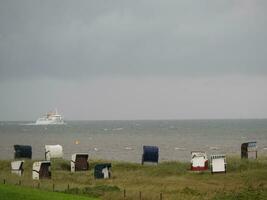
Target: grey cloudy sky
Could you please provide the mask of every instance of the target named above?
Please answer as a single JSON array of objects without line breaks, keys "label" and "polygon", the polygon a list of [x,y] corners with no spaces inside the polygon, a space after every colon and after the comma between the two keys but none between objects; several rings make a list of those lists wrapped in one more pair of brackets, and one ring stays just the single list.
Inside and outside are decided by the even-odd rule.
[{"label": "grey cloudy sky", "polygon": [[99,0],[84,1],[50,0],[43,1],[35,0],[0,0],[0,120],[33,120],[49,110],[57,107],[67,119],[87,119],[91,120],[110,119],[172,119],[205,118],[267,118],[267,112],[267,61],[267,0],[205,0],[201,1],[185,0],[162,1],[148,0],[137,1]]}]

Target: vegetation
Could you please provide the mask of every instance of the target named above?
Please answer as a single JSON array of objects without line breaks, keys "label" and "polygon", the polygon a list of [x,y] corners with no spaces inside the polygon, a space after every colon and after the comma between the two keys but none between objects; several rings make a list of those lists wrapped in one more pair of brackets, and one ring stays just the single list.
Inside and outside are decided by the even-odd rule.
[{"label": "vegetation", "polygon": [[163,199],[173,200],[180,199],[211,199],[215,200],[250,199],[267,199],[267,157],[262,157],[257,160],[242,160],[238,157],[227,157],[227,174],[211,174],[210,172],[198,173],[189,171],[189,163],[173,162],[164,162],[157,165],[142,165],[134,163],[129,163],[112,161],[112,178],[107,180],[95,180],[93,176],[93,167],[98,163],[108,161],[89,161],[90,171],[71,173],[69,161],[61,160],[54,160],[52,164],[52,180],[32,181],[31,176],[32,160],[27,160],[24,166],[25,171],[23,176],[19,177],[10,173],[10,161],[0,161],[0,181],[6,178],[6,183],[14,185],[20,183],[24,186],[33,187],[39,187],[43,191],[51,191],[54,183],[55,190],[64,193],[73,194],[81,196],[97,197],[103,199],[114,200],[123,199],[125,191],[126,199],[139,199],[141,191],[142,200],[147,200],[160,199],[160,193],[162,193]]},{"label": "vegetation", "polygon": [[28,188],[24,187],[20,187],[11,185],[6,185],[0,184],[0,194],[1,200],[16,200],[20,199],[35,200],[48,200],[46,199],[53,200],[96,200],[96,199],[85,197],[74,195],[65,194],[56,192],[41,191],[36,189]]}]

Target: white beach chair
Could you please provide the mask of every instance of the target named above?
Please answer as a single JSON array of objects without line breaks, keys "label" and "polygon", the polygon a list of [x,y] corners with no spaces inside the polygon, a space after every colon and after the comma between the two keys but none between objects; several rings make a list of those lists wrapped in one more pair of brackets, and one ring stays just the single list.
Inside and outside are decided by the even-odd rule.
[{"label": "white beach chair", "polygon": [[192,151],[191,154],[191,170],[194,171],[203,171],[208,169],[208,161],[206,153],[201,151]]},{"label": "white beach chair", "polygon": [[62,158],[63,156],[63,147],[60,145],[45,145],[45,159],[49,161],[50,160],[53,158]]},{"label": "white beach chair", "polygon": [[11,164],[11,173],[16,174],[20,176],[22,175],[24,170],[23,171],[23,167],[24,161],[12,161]]},{"label": "white beach chair", "polygon": [[226,160],[226,156],[223,154],[217,154],[215,155],[211,155],[211,173],[217,173],[222,172],[226,173],[226,164],[227,166]]}]

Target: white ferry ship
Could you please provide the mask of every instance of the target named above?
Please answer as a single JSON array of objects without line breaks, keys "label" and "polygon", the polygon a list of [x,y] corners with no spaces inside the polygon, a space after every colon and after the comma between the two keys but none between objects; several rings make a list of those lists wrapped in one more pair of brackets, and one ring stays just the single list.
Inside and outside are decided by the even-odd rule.
[{"label": "white ferry ship", "polygon": [[35,124],[38,125],[60,125],[65,124],[65,123],[62,116],[59,114],[58,113],[56,109],[55,112],[48,112],[45,116],[38,119],[37,119]]}]

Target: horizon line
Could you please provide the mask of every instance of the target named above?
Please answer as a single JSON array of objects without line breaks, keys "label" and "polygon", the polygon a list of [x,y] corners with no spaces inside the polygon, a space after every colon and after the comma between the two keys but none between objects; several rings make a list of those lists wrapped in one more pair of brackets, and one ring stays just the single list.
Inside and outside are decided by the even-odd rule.
[{"label": "horizon line", "polygon": [[[76,121],[181,121],[200,120],[198,121],[205,120],[266,120],[267,118],[258,118],[254,117],[256,118],[183,118],[177,119],[179,118],[174,118],[150,119],[68,119],[63,120],[67,122]],[[0,122],[35,122],[35,120],[0,120]]]}]

